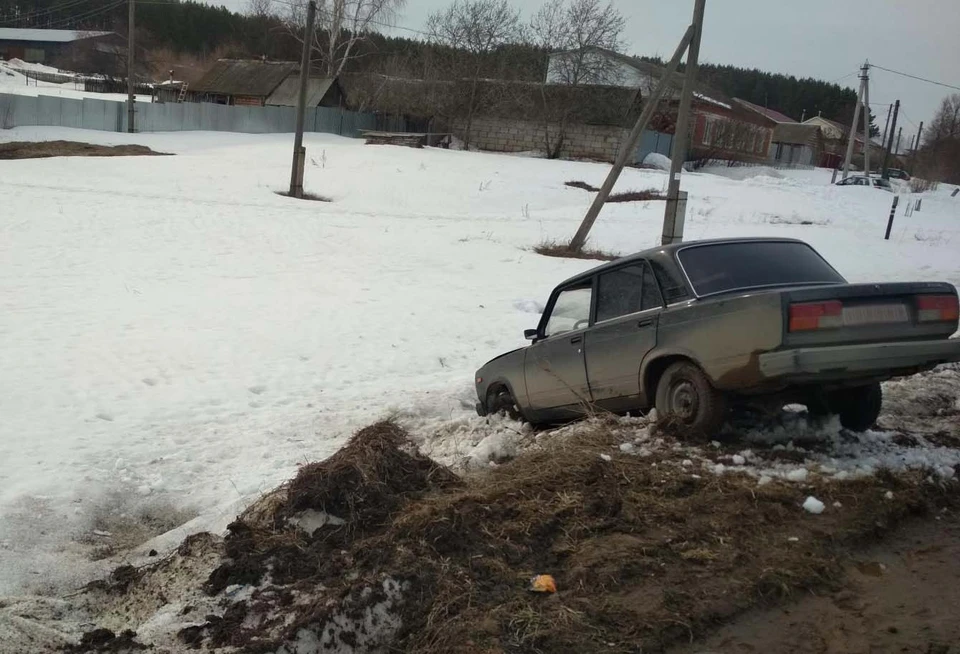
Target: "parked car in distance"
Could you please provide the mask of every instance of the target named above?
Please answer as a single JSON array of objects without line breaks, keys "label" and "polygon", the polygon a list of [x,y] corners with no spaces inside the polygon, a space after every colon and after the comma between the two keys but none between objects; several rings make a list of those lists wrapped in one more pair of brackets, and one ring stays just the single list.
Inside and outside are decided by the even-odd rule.
[{"label": "parked car in distance", "polygon": [[889,168],[887,170],[887,174],[890,179],[896,179],[905,181],[909,181],[911,177],[907,172],[901,169]]},{"label": "parked car in distance", "polygon": [[942,363],[960,360],[960,340],[950,338],[958,329],[958,294],[953,284],[937,282],[850,284],[807,243],[790,239],[755,238],[701,241],[658,247],[602,265],[563,282],[551,294],[537,327],[524,332],[531,345],[500,355],[475,373],[479,415],[505,412],[533,423],[554,423],[581,416],[593,406],[619,413],[656,408],[659,416],[673,416],[695,433],[712,434],[722,424],[731,403],[805,404],[812,414],[838,414],[844,428],[862,431],[874,425],[882,405],[881,381],[930,369]]},{"label": "parked car in distance", "polygon": [[864,175],[855,175],[835,183],[838,186],[871,186],[888,191],[893,192],[893,188],[889,180],[878,177],[868,177]]}]

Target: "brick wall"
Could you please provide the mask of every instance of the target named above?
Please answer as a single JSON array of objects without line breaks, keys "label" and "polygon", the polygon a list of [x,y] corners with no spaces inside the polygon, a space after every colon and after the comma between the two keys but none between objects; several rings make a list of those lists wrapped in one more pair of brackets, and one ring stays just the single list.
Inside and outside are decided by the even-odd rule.
[{"label": "brick wall", "polygon": [[[516,152],[529,151],[546,152],[543,123],[531,121],[481,117],[473,119],[470,144],[478,149],[501,152]],[[615,158],[622,139],[626,133],[625,129],[619,127],[576,124],[568,126],[563,146],[560,155],[565,158],[580,158],[612,162]],[[466,121],[456,121],[453,126],[453,132],[462,139]],[[551,126],[551,143],[555,138],[555,126]]]}]

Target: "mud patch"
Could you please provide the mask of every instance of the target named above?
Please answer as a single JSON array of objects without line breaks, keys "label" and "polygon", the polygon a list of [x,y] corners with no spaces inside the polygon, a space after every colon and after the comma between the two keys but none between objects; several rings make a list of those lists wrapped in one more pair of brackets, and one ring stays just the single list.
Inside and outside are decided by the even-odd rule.
[{"label": "mud patch", "polygon": [[67,156],[101,157],[124,156],[154,156],[167,154],[154,151],[148,147],[140,145],[126,145],[108,146],[69,141],[58,140],[42,142],[16,142],[0,143],[0,160],[10,160]]}]

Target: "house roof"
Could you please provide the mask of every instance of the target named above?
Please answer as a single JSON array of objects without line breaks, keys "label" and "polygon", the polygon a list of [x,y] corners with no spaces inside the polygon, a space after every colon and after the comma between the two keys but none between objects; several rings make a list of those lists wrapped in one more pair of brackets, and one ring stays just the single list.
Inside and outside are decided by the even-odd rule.
[{"label": "house roof", "polygon": [[[650,77],[658,80],[662,78],[666,71],[666,67],[646,61],[638,57],[622,54],[608,49],[595,46],[589,46],[585,49],[599,53],[609,58],[622,63]],[[716,105],[728,109],[733,109],[733,100],[722,93],[699,80],[695,85],[694,94],[697,101]],[[670,84],[673,94],[667,94],[667,97],[678,97],[679,93],[682,88],[685,78],[684,73],[677,71],[671,78]],[[564,54],[564,52],[555,52],[554,54]]]},{"label": "house roof", "polygon": [[0,28],[0,41],[23,41],[34,42],[67,43],[85,39],[109,35],[113,32],[99,31],[65,30],[49,29],[34,29]]},{"label": "house roof", "polygon": [[773,142],[796,144],[802,144],[815,143],[819,137],[820,127],[812,124],[790,123],[779,123],[774,127]]},{"label": "house roof", "polygon": [[799,122],[775,110],[760,106],[742,99],[740,98],[734,98],[735,102],[778,123],[788,123],[797,124]]},{"label": "house roof", "polygon": [[[266,100],[266,105],[283,106],[297,106],[299,91],[299,76],[289,76],[281,82],[279,86],[272,92]],[[308,79],[306,106],[311,107],[318,106],[331,88],[338,84],[336,78],[324,78],[312,77]]]},{"label": "house roof", "polygon": [[228,95],[243,95],[263,97],[269,96],[290,75],[299,69],[299,65],[293,62],[274,62],[255,60],[242,60],[220,59],[195,83],[191,85],[191,90],[195,92]]}]

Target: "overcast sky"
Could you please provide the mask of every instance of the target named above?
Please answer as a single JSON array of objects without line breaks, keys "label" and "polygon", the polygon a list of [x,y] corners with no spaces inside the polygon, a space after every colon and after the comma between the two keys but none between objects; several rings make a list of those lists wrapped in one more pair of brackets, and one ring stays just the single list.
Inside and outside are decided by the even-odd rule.
[{"label": "overcast sky", "polygon": [[[855,72],[865,59],[885,67],[960,87],[960,0],[707,0],[701,60],[713,63],[729,64],[833,81],[856,88],[858,81]],[[694,0],[612,0],[627,19],[627,52],[631,54],[670,56],[692,15]],[[904,143],[920,121],[929,121],[944,95],[955,91],[873,69],[871,77],[871,106],[883,130],[888,104],[900,98]],[[408,0],[399,25],[422,30],[429,13],[450,4],[450,0]],[[526,18],[542,4],[542,0],[512,0]]]}]

